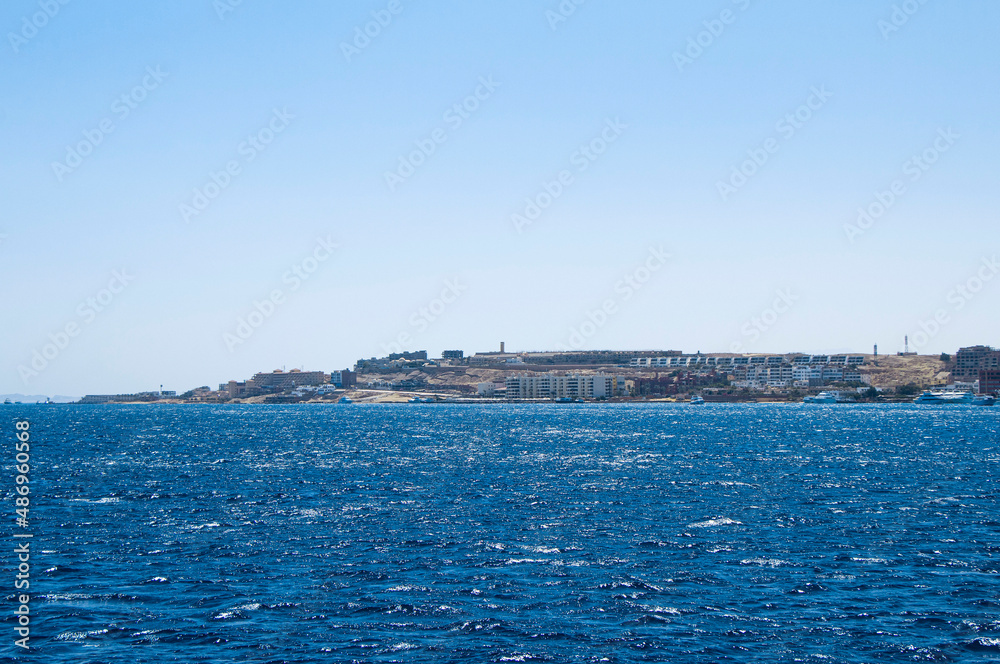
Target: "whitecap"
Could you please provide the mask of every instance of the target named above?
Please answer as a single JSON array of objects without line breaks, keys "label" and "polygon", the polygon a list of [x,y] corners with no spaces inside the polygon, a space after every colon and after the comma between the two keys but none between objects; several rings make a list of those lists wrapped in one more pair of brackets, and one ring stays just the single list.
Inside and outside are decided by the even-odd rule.
[{"label": "whitecap", "polygon": [[696,522],[688,524],[689,527],[698,528],[702,528],[715,527],[729,525],[743,525],[742,522],[725,517],[707,520],[706,521]]},{"label": "whitecap", "polygon": [[429,588],[421,586],[404,584],[402,585],[397,585],[386,589],[386,592],[430,592]]},{"label": "whitecap", "polygon": [[545,553],[549,554],[554,553],[561,553],[561,550],[555,547],[537,546],[522,546],[523,549],[536,553]]},{"label": "whitecap", "polygon": [[773,558],[750,558],[741,560],[739,564],[746,565],[756,565],[770,567],[772,568],[791,564],[787,561]]},{"label": "whitecap", "polygon": [[220,527],[220,524],[216,522],[211,522],[209,523],[203,524],[191,527],[191,529],[196,530],[200,530],[204,528],[213,528]]},{"label": "whitecap", "polygon": [[418,645],[404,642],[403,642],[392,645],[389,650],[393,652],[404,651],[418,648]]}]

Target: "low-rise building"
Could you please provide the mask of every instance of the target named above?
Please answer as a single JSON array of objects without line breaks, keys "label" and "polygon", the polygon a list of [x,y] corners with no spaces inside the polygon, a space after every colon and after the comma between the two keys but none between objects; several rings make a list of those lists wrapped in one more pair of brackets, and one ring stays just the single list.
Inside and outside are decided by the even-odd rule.
[{"label": "low-rise building", "polygon": [[331,371],[330,376],[330,383],[338,387],[347,389],[355,387],[357,383],[357,374],[347,369],[336,371]]},{"label": "low-rise building", "polygon": [[414,351],[410,352],[406,351],[398,353],[390,353],[388,357],[389,361],[400,360],[412,361],[423,360],[428,360],[427,350],[421,350],[419,351]]},{"label": "low-rise building", "polygon": [[587,398],[607,398],[615,395],[616,379],[613,375],[600,374],[577,374],[561,375],[553,374],[508,376],[505,383],[507,399]]},{"label": "low-rise building", "polygon": [[331,382],[329,374],[319,371],[303,371],[295,369],[288,371],[276,370],[269,373],[258,373],[251,379],[254,387],[259,389],[261,393],[271,393],[289,391],[304,385],[319,385]]},{"label": "low-rise building", "polygon": [[842,369],[827,366],[822,369],[822,377],[825,383],[839,382],[844,380],[844,373]]}]

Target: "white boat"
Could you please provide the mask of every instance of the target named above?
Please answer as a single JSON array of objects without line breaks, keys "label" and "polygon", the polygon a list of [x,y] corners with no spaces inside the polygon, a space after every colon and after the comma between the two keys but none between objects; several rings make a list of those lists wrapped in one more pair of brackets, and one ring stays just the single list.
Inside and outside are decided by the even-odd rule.
[{"label": "white boat", "polygon": [[693,405],[704,404],[705,402],[704,398],[699,395],[693,395],[690,400],[690,403]]},{"label": "white boat", "polygon": [[823,404],[846,403],[849,401],[842,398],[839,391],[823,391],[816,395],[806,396],[804,399],[804,403],[815,404]]},{"label": "white boat", "polygon": [[971,391],[925,391],[913,401],[918,404],[966,405],[974,403],[975,397]]},{"label": "white boat", "polygon": [[339,399],[338,403],[346,404],[350,404],[354,402],[349,398],[350,397],[344,396]]}]

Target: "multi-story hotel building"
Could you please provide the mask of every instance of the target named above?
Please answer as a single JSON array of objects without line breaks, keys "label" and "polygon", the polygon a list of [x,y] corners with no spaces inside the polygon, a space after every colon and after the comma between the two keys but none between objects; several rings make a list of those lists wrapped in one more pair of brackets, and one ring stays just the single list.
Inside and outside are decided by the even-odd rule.
[{"label": "multi-story hotel building", "polygon": [[616,380],[614,376],[599,373],[587,375],[572,374],[568,375],[545,374],[539,375],[521,375],[509,377],[505,381],[507,399],[582,398],[601,398],[615,396]]},{"label": "multi-story hotel building", "polygon": [[959,349],[955,356],[955,366],[952,372],[952,380],[955,381],[972,383],[980,379],[980,370],[1000,370],[1000,350],[981,345]]}]

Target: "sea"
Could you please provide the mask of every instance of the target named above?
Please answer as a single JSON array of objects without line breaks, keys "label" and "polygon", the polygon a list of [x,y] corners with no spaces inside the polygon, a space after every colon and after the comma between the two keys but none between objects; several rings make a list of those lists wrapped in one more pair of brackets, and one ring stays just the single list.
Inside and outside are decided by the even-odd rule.
[{"label": "sea", "polygon": [[[6,533],[3,660],[61,663],[329,662],[1000,662],[1000,409],[965,406],[744,404],[354,404],[312,405],[2,405]],[[14,590],[16,533],[30,534],[30,651],[15,645],[19,592]],[[30,511],[27,525],[15,525],[15,420],[30,421]]]}]

